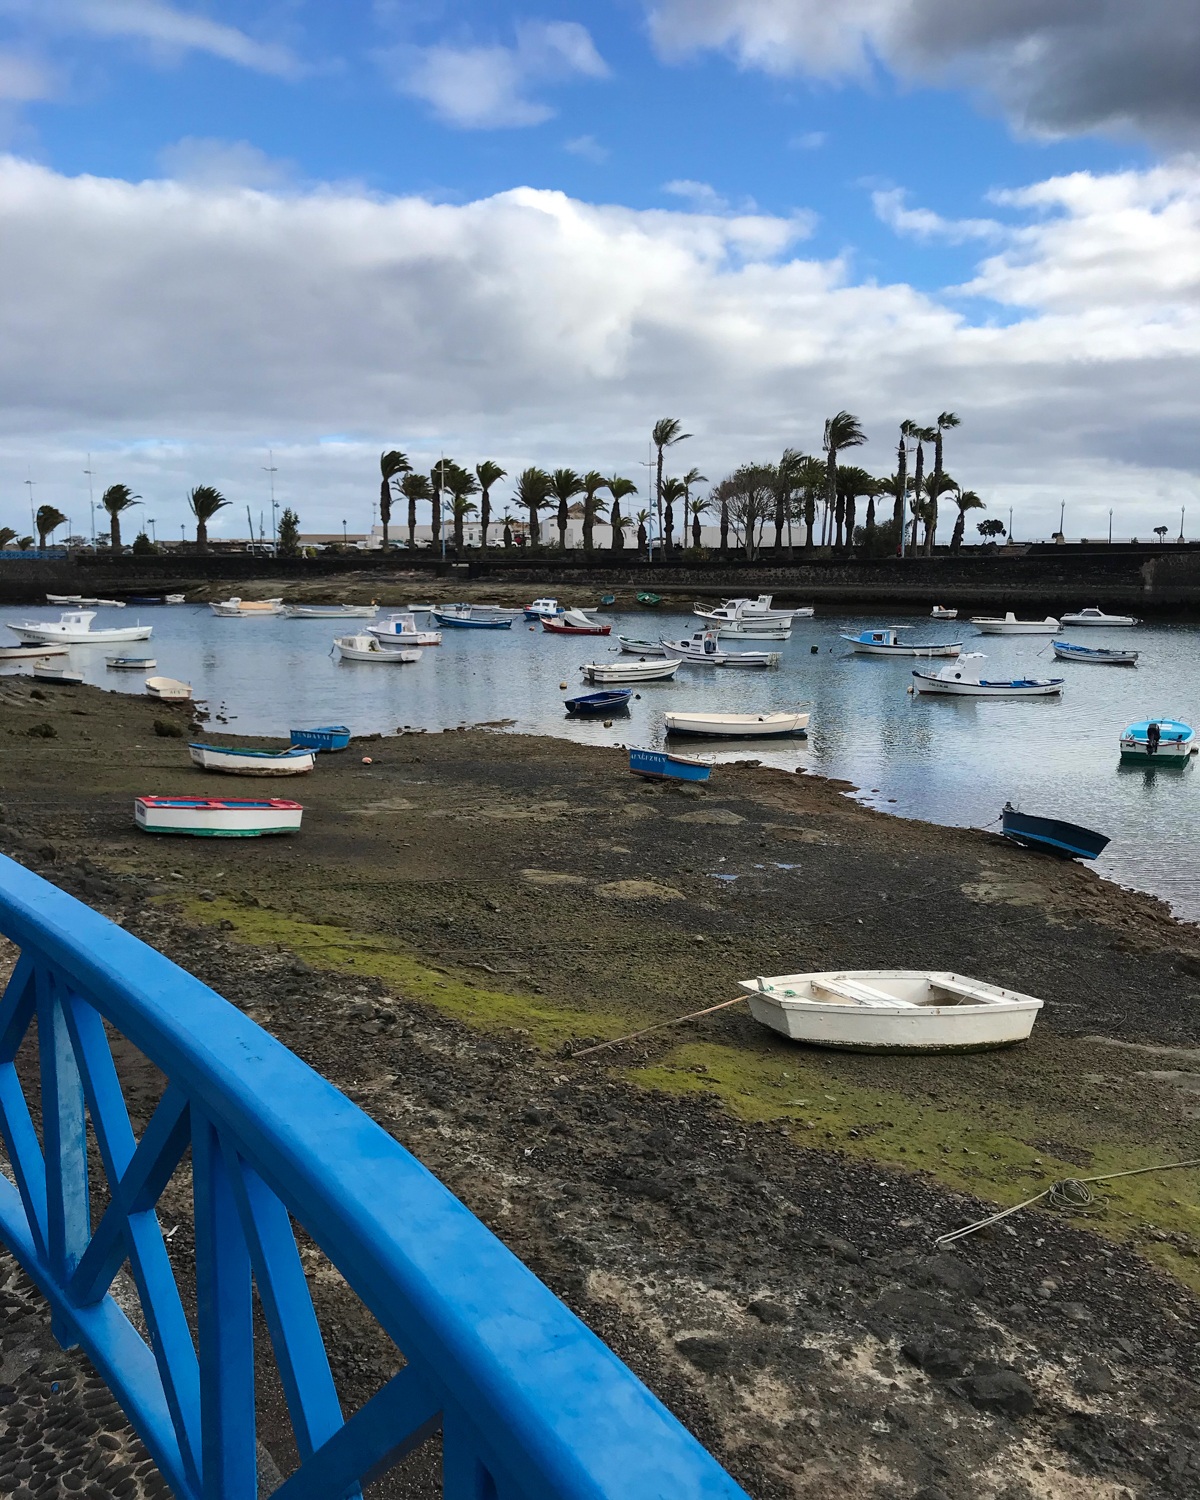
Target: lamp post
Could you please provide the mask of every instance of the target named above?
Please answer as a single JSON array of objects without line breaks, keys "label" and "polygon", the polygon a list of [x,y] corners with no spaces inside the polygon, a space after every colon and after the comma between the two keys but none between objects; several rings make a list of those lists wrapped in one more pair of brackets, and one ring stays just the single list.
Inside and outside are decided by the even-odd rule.
[{"label": "lamp post", "polygon": [[344,518],[342,522],[343,530],[343,542],[344,546],[348,545],[347,530],[347,523]]},{"label": "lamp post", "polygon": [[1184,542],[1184,520],[1186,512],[1186,507],[1181,507],[1181,521],[1179,539],[1180,543]]},{"label": "lamp post", "polygon": [[1109,514],[1108,541],[1111,546],[1112,543],[1113,515],[1113,509],[1109,508]]},{"label": "lamp post", "polygon": [[87,475],[89,492],[89,503],[91,518],[91,540],[94,549],[96,540],[95,519],[95,510],[93,488],[93,473],[90,466],[90,451],[87,456],[87,466],[83,472]]},{"label": "lamp post", "polygon": [[273,449],[269,449],[269,466],[260,466],[268,473],[270,482],[270,500],[272,512],[273,532],[273,544],[277,544],[277,525],[276,516],[277,504],[274,493],[274,477],[277,469],[273,462]]},{"label": "lamp post", "polygon": [[1009,510],[1008,539],[1011,543],[1012,540],[1012,531],[1013,509],[1010,505]]},{"label": "lamp post", "polygon": [[31,532],[36,533],[36,522],[33,492],[35,483],[30,477],[25,482],[29,491],[30,514],[31,520]]},{"label": "lamp post", "polygon": [[152,544],[156,545],[155,519],[151,517],[147,517],[147,524],[150,530]]},{"label": "lamp post", "polygon": [[1065,543],[1064,523],[1065,525],[1065,499],[1060,506],[1060,516],[1059,535]]}]

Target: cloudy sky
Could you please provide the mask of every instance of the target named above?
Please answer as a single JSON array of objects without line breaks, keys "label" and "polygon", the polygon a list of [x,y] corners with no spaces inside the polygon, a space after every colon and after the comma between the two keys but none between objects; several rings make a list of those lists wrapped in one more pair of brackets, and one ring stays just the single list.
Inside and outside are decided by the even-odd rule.
[{"label": "cloudy sky", "polygon": [[214,482],[234,501],[223,530],[240,535],[267,504],[269,474],[308,530],[369,526],[381,446],[399,446],[421,467],[439,457],[623,471],[644,487],[647,431],[659,416],[678,416],[694,436],[678,453],[714,480],[742,461],[819,448],[824,417],[845,406],[859,415],[871,439],[856,457],[880,475],[894,468],[898,422],[958,412],[946,465],[1022,536],[1049,535],[1066,501],[1068,535],[1134,534],[1190,514],[1200,535],[1200,4],[1174,0],[596,0],[510,8],[501,0],[0,0],[0,522],[28,529],[29,489],[89,531],[88,484],[131,483],[161,535],[178,534],[190,485]]}]

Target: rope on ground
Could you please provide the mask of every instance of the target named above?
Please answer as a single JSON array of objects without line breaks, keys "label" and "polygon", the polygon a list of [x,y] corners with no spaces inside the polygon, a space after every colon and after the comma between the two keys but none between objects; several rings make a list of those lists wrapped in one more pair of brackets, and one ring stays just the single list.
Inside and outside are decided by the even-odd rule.
[{"label": "rope on ground", "polygon": [[940,1250],[980,1230],[996,1224],[1044,1199],[1048,1199],[1051,1206],[1065,1210],[1079,1210],[1095,1201],[1088,1184],[1149,1173],[1200,1166],[1200,1157],[1163,1164],[1100,1174],[1078,1179],[1064,1179],[1024,1201],[957,1230],[938,1237],[934,1242],[934,1250]]},{"label": "rope on ground", "polygon": [[656,1024],[638,1031],[581,1050],[570,1055],[571,1061],[641,1037],[651,1033],[686,1021],[704,1016],[742,1002],[745,997],[739,996],[734,999],[661,1023]]}]

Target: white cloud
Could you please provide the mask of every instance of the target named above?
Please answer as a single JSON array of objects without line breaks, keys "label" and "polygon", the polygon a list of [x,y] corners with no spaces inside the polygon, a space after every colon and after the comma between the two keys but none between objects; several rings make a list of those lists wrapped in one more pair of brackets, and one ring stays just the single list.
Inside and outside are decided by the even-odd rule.
[{"label": "white cloud", "polygon": [[[697,211],[715,214],[725,214],[731,211],[732,206],[729,200],[719,193],[708,183],[687,179],[675,179],[664,183],[663,192],[687,200]],[[750,212],[755,206],[751,202]]]},{"label": "white cloud", "polygon": [[586,134],[565,141],[563,149],[568,152],[598,165],[604,164],[610,157],[610,151],[591,134]]},{"label": "white cloud", "polygon": [[1102,176],[1081,173],[1033,185],[1005,201],[1017,223],[962,290],[995,301],[1000,317],[972,320],[960,299],[851,279],[846,264],[802,254],[797,222],[763,215],[628,210],[525,187],[461,206],[329,187],[270,192],[175,182],[69,178],[25,161],[0,158],[0,519],[20,521],[20,481],[31,471],[43,499],[78,517],[84,452],[108,483],[124,477],[152,502],[160,534],[182,519],[183,490],[203,478],[258,506],[264,448],[273,443],[307,529],[367,521],[379,448],[396,444],[424,463],[443,450],[465,461],[492,455],[513,473],[531,462],[627,472],[637,480],[648,426],[666,411],[687,419],[690,461],[714,477],[747,458],[819,447],[823,418],[844,406],[859,414],[872,440],[860,459],[878,473],[891,468],[898,420],[954,408],[965,419],[948,444],[947,465],[1000,512],[1015,502],[1019,531],[1048,533],[1064,496],[1081,534],[1098,534],[1115,504],[1118,531],[1146,534],[1165,504],[1194,503],[1200,448],[1193,407],[1200,376],[1200,171],[1187,165]]},{"label": "white cloud", "polygon": [[166,176],[185,183],[208,187],[241,187],[257,189],[281,188],[291,182],[295,174],[294,163],[275,159],[247,141],[229,141],[213,138],[188,136],[163,148],[158,152],[158,164]]},{"label": "white cloud", "polygon": [[38,24],[50,28],[142,42],[169,59],[195,50],[251,70],[287,78],[299,76],[304,69],[292,51],[279,43],[258,41],[242,30],[193,11],[182,10],[161,0],[48,0],[45,4],[30,8]]},{"label": "white cloud", "polygon": [[10,52],[0,52],[0,104],[23,104],[51,97],[54,92],[54,84],[50,73],[44,64],[29,56]]},{"label": "white cloud", "polygon": [[586,28],[575,22],[527,22],[518,24],[515,45],[459,46],[444,44],[421,48],[402,48],[385,55],[385,66],[397,72],[400,91],[427,102],[441,121],[467,130],[534,126],[552,117],[555,111],[543,101],[529,97],[529,90],[578,78],[600,79],[608,76],[608,68],[597,51]]},{"label": "white cloud", "polygon": [[993,240],[1005,234],[1004,226],[992,219],[948,219],[931,210],[908,207],[908,192],[902,188],[876,189],[872,194],[872,204],[877,217],[899,235],[925,242],[938,241],[953,244],[961,244],[971,240]]},{"label": "white cloud", "polygon": [[794,150],[813,151],[820,149],[825,145],[828,139],[828,134],[824,131],[813,130],[796,134],[791,137],[788,142],[789,148]]}]

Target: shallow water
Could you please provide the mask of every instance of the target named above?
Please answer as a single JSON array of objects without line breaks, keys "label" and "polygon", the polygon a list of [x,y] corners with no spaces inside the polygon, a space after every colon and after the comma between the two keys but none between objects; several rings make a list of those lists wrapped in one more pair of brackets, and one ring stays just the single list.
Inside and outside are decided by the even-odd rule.
[{"label": "shallow water", "polygon": [[[682,665],[674,682],[644,684],[613,725],[567,719],[561,699],[587,689],[576,669],[586,661],[612,659],[616,647],[603,638],[562,638],[515,621],[510,631],[444,631],[444,643],[411,665],[347,664],[329,655],[334,633],[351,633],[361,621],[217,618],[204,606],[99,609],[95,625],[153,624],[153,640],[124,647],[73,647],[70,660],[88,681],[111,690],[142,693],[144,674],[106,669],[105,654],[146,654],[158,658],[157,673],[187,679],[213,715],[206,738],[219,743],[223,717],[233,733],[285,736],[290,726],[345,722],[357,733],[511,721],[513,730],[563,736],[586,743],[654,746],[663,744],[663,709],[757,711],[812,705],[809,740],[683,743],[719,760],[745,759],[842,778],[857,786],[864,801],[896,813],[942,823],[981,826],[994,822],[1006,798],[1030,812],[1081,822],[1113,838],[1096,867],[1109,877],[1165,897],[1182,917],[1200,918],[1200,871],[1192,855],[1200,830],[1200,785],[1194,765],[1182,771],[1119,767],[1117,738],[1125,723],[1156,714],[1197,722],[1200,709],[1200,627],[1152,624],[1131,629],[1062,632],[1089,645],[1132,645],[1143,653],[1137,669],[1054,662],[1047,637],[978,637],[967,623],[913,622],[911,638],[963,642],[986,653],[988,675],[1062,676],[1067,682],[1062,698],[1004,701],[912,697],[907,691],[914,665],[935,670],[942,663],[855,656],[839,635],[890,622],[881,617],[828,616],[797,622],[791,642],[746,643],[745,649],[781,650],[780,670],[738,671]],[[690,634],[692,615],[605,612],[617,635]],[[57,609],[7,610],[5,619],[57,618]]]}]

